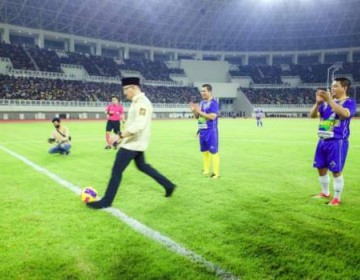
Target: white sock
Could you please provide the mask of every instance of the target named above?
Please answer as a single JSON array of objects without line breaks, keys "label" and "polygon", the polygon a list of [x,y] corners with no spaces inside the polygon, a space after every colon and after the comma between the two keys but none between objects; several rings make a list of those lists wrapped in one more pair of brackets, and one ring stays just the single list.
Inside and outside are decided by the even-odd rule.
[{"label": "white sock", "polygon": [[322,191],[325,195],[329,195],[330,194],[329,190],[330,178],[328,174],[327,174],[323,176],[319,176],[319,181],[321,185],[322,189]]},{"label": "white sock", "polygon": [[334,189],[335,193],[334,198],[338,199],[339,200],[340,200],[342,191],[343,191],[344,185],[344,179],[342,175],[336,178],[334,178]]}]

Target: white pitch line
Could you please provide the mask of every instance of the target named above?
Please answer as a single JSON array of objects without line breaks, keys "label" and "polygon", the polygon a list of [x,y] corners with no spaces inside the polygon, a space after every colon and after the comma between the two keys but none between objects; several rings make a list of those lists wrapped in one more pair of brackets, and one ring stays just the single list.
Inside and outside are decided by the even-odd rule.
[{"label": "white pitch line", "polygon": [[[133,218],[127,215],[117,208],[111,207],[101,210],[111,214],[129,226],[134,230],[155,241],[166,247],[170,250],[178,254],[186,257],[190,260],[203,266],[209,271],[220,277],[221,279],[228,280],[235,280],[239,278],[226,271],[220,267],[192,251],[184,247],[161,233],[150,228]],[[42,173],[61,185],[78,195],[81,193],[81,188],[71,183],[42,167],[32,162],[26,158],[0,145],[0,149],[6,152],[41,173]]]}]

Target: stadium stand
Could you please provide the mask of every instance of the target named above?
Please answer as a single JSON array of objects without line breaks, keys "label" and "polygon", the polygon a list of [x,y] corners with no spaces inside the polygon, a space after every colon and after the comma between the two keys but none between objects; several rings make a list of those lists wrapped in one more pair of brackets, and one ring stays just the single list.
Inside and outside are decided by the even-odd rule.
[{"label": "stadium stand", "polygon": [[[53,80],[37,78],[28,78],[14,77],[6,75],[0,75],[0,99],[13,99],[36,100],[50,100],[73,101],[109,101],[113,95],[118,96],[122,95],[121,84],[87,82],[66,80]],[[150,86],[144,85],[143,88],[150,100],[155,103],[171,103],[186,104],[190,102],[196,102],[200,101],[200,96],[198,89],[189,87],[172,87]]]},{"label": "stadium stand", "polygon": [[30,55],[34,60],[36,64],[39,71],[52,72],[62,72],[61,69],[61,63],[60,59],[56,53],[55,51],[44,49],[40,49],[39,47],[35,46],[33,47],[26,47]]},{"label": "stadium stand", "polygon": [[137,71],[141,73],[146,80],[152,80],[171,81],[170,76],[169,76],[171,72],[169,70],[166,65],[163,61],[151,61],[147,59],[139,58],[135,59],[128,59],[124,60],[124,64],[120,65],[120,69],[126,70]]},{"label": "stadium stand", "polygon": [[[84,67],[73,70],[81,72],[83,68],[89,76],[112,77],[121,78],[121,71],[137,71],[146,81],[171,81],[170,74],[177,74],[186,75],[182,68],[168,68],[163,60],[151,61],[143,57],[123,60],[121,64],[112,58],[79,53],[49,50],[26,44],[21,45],[15,44],[9,44],[2,42],[0,46],[0,57],[9,58],[14,69],[60,73],[71,70],[71,66]],[[327,78],[328,68],[333,64],[329,63],[319,64],[310,63],[306,64],[291,64],[286,67],[279,65],[235,65],[228,73],[234,77],[251,77],[252,82],[249,88],[240,88],[252,104],[312,104],[314,100],[314,87],[290,87],[282,81],[282,77],[291,76],[298,76],[304,85],[308,84],[323,83]],[[0,75],[0,98],[9,99],[54,100],[101,101],[108,101],[111,95],[120,95],[121,91],[118,83],[91,82],[91,81],[48,80],[41,78],[25,78]],[[176,86],[170,88],[166,86],[156,86],[147,84],[143,87],[151,100],[156,103],[179,103],[184,104],[192,101],[197,102],[200,98],[198,89],[190,87]],[[360,62],[344,62],[338,74],[347,76],[354,81],[360,81]],[[277,88],[255,88],[251,85],[277,85]],[[70,69],[64,69],[61,65],[68,65]],[[239,63],[237,58],[229,61]],[[354,88],[352,92],[358,92],[358,88]]]},{"label": "stadium stand", "polygon": [[23,46],[19,45],[13,45],[2,42],[1,44],[0,42],[0,57],[6,57],[10,59],[14,68],[16,69],[31,70],[36,70],[36,69],[33,63],[29,57],[26,53]]}]

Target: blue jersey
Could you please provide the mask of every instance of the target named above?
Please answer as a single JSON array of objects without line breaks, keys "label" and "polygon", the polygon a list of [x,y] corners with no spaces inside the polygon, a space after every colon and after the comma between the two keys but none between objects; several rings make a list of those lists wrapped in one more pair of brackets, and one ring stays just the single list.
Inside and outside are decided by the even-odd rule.
[{"label": "blue jersey", "polygon": [[[207,114],[213,113],[217,115],[218,117],[219,106],[218,107],[218,103],[213,97],[211,100],[207,101],[205,100],[201,101],[200,105],[201,111]],[[199,116],[198,121],[198,128],[202,130],[205,129],[210,129],[217,128],[218,122],[218,118],[217,116],[214,120],[207,119],[201,116]]]},{"label": "blue jersey", "polygon": [[337,104],[343,107],[348,109],[350,113],[349,117],[345,119],[341,119],[332,109],[331,106],[324,102],[319,107],[318,111],[320,114],[320,121],[318,133],[319,137],[325,139],[348,139],[350,132],[349,126],[351,118],[355,115],[357,106],[356,102],[353,99],[347,98],[342,100],[334,100]]}]

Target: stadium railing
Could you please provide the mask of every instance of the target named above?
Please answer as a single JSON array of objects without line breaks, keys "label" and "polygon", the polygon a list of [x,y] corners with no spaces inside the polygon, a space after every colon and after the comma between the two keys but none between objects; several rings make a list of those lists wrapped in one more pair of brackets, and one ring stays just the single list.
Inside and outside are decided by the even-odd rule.
[{"label": "stadium railing", "polygon": [[[36,106],[59,107],[100,107],[102,108],[107,106],[109,102],[105,102],[95,101],[97,102],[89,101],[67,101],[33,100],[9,99],[0,99],[0,106]],[[188,104],[174,103],[153,103],[153,108],[184,108],[188,112]],[[122,104],[125,108],[130,107],[130,102],[126,102]]]}]

